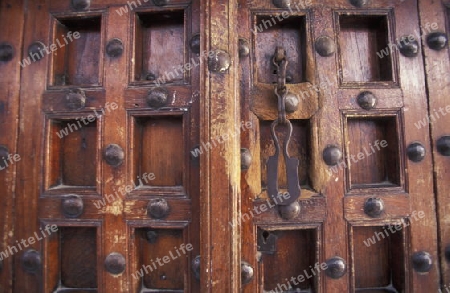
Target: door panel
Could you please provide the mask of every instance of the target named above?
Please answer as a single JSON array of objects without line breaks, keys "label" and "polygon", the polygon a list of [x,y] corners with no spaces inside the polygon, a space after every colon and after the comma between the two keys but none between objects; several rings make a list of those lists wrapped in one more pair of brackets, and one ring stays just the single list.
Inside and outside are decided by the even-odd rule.
[{"label": "door panel", "polygon": [[[195,256],[199,254],[199,163],[188,155],[198,142],[199,104],[199,67],[195,66],[185,69],[184,64],[200,58],[189,45],[191,39],[199,30],[198,2],[178,1],[165,5],[156,5],[152,2],[128,6],[118,1],[94,1],[88,8],[81,5],[87,1],[31,1],[26,25],[25,48],[37,41],[58,47],[23,69],[23,75],[29,86],[22,86],[21,118],[25,126],[19,134],[20,152],[27,155],[22,166],[16,220],[18,224],[17,239],[28,239],[36,230],[42,239],[18,254],[15,265],[17,281],[14,285],[14,292],[26,292],[32,289],[39,292],[199,292],[199,284],[190,268]],[[55,228],[46,235],[46,226]]]},{"label": "door panel", "polygon": [[[416,292],[437,291],[449,283],[446,235],[447,148],[446,116],[433,116],[444,103],[448,70],[448,45],[441,35],[434,35],[434,43],[426,40],[432,32],[447,32],[450,7],[448,2],[389,0],[290,1],[166,0],[139,1],[105,0],[62,0],[0,1],[1,51],[7,41],[14,49],[11,61],[0,61],[4,74],[0,76],[2,136],[0,151],[20,155],[21,160],[0,172],[4,210],[0,220],[3,253],[9,247],[15,253],[2,261],[0,292]],[[299,185],[302,194],[297,198],[294,192]],[[284,121],[284,108],[290,123]]]},{"label": "door panel", "polygon": [[[23,13],[24,5],[23,1],[5,2],[0,2],[0,25],[4,28],[0,36],[0,69],[2,73],[0,78],[0,188],[2,191],[0,198],[0,203],[2,210],[0,217],[0,234],[2,240],[0,246],[1,251],[0,260],[0,292],[10,292],[12,284],[12,280],[14,272],[13,268],[14,250],[7,249],[15,244],[15,239],[14,230],[15,226],[14,217],[14,207],[16,195],[14,182],[16,181],[17,167],[23,157],[19,153],[17,147],[17,135],[19,127],[19,106],[20,78],[21,68],[19,64],[21,57],[21,50],[23,39],[24,14]],[[8,25],[14,21],[14,26]]]},{"label": "door panel", "polygon": [[422,41],[424,51],[428,92],[429,96],[428,105],[429,113],[417,120],[415,124],[417,128],[430,128],[433,148],[428,152],[433,158],[435,189],[437,200],[437,206],[439,244],[439,253],[442,273],[442,277],[440,286],[443,292],[449,287],[450,279],[450,270],[449,266],[450,256],[450,248],[449,227],[446,215],[449,204],[448,195],[450,187],[449,180],[449,162],[450,162],[448,149],[449,123],[450,116],[447,116],[450,110],[449,102],[446,98],[449,94],[449,75],[450,65],[448,43],[448,37],[450,26],[450,1],[437,1],[430,3],[420,3],[420,10]]},{"label": "door panel", "polygon": [[[251,165],[241,173],[242,207],[238,224],[242,226],[242,258],[254,268],[254,279],[242,288],[244,292],[268,292],[272,290],[288,292],[419,292],[438,289],[437,244],[435,225],[433,187],[431,179],[431,158],[428,154],[418,162],[413,162],[416,142],[430,150],[428,130],[414,128],[414,121],[427,114],[423,64],[414,43],[394,47],[403,36],[410,36],[419,25],[418,12],[413,3],[398,1],[380,1],[376,3],[361,1],[339,1],[299,3],[288,5],[288,1],[240,1],[239,36],[247,42],[250,54],[240,58],[242,121],[250,120],[255,126],[251,132],[241,134],[242,147],[248,149],[252,157]],[[268,199],[267,182],[270,178],[267,162],[275,153],[273,136],[270,132],[270,125],[277,117],[277,97],[274,92],[277,82],[277,68],[271,63],[277,45],[285,49],[288,63],[286,77],[287,91],[297,95],[298,108],[287,115],[293,125],[292,137],[288,149],[290,155],[300,160],[298,171],[302,193],[298,200],[299,214],[295,213],[295,204],[288,207]],[[286,193],[288,186],[284,163],[281,159],[278,163],[279,192]],[[288,130],[279,129],[279,141]]]}]

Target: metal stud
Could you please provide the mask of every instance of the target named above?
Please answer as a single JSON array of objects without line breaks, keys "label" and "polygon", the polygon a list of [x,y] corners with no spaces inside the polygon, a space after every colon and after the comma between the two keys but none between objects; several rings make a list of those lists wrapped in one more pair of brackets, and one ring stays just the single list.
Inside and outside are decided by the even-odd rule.
[{"label": "metal stud", "polygon": [[122,54],[124,49],[123,44],[123,43],[120,39],[116,38],[114,38],[109,41],[108,42],[106,46],[106,53],[109,57],[114,58],[120,57]]},{"label": "metal stud", "polygon": [[168,102],[169,93],[167,89],[162,87],[158,87],[151,89],[146,97],[146,102],[149,107],[154,108],[159,108],[166,105]]},{"label": "metal stud", "polygon": [[428,45],[431,49],[439,51],[440,50],[444,49],[448,44],[448,38],[446,34],[441,32],[434,32],[428,35],[426,40]]},{"label": "metal stud", "polygon": [[426,151],[424,147],[421,143],[415,142],[416,143],[411,143],[407,148],[407,155],[409,159],[410,160],[414,162],[418,162],[422,161],[425,157]]},{"label": "metal stud", "polygon": [[241,148],[241,170],[248,170],[250,166],[252,161],[252,157],[250,152],[249,150],[245,148]]},{"label": "metal stud", "polygon": [[414,253],[412,257],[412,264],[415,271],[420,273],[424,273],[429,272],[431,268],[433,263],[431,255],[428,252],[424,251],[420,251],[415,253]]},{"label": "metal stud", "polygon": [[91,1],[89,0],[72,0],[72,7],[76,10],[85,10],[89,8],[91,3]]},{"label": "metal stud", "polygon": [[196,34],[191,38],[190,43],[190,47],[192,52],[198,54],[200,53],[200,48],[201,44],[200,39],[200,34]]},{"label": "metal stud", "polygon": [[350,0],[350,3],[354,6],[360,8],[368,5],[370,1],[368,0]]},{"label": "metal stud", "polygon": [[248,262],[242,261],[241,264],[241,281],[242,285],[248,284],[253,278],[254,274],[254,270]]},{"label": "metal stud", "polygon": [[450,245],[447,245],[445,248],[445,258],[447,262],[450,262]]},{"label": "metal stud", "polygon": [[249,56],[250,53],[249,44],[248,40],[247,40],[243,38],[239,38],[239,42],[238,46],[239,50],[238,51],[239,57],[245,57]]},{"label": "metal stud", "polygon": [[419,44],[417,40],[411,40],[410,41],[409,36],[403,36],[401,39],[399,49],[400,53],[406,57],[415,57],[418,55],[419,51]]},{"label": "metal stud", "polygon": [[332,166],[333,166],[339,163],[339,162],[342,158],[342,153],[340,149],[336,146],[328,146],[323,152],[323,159],[327,165]]},{"label": "metal stud", "polygon": [[158,233],[154,230],[147,230],[145,234],[145,236],[146,240],[150,243],[156,243],[158,238]]},{"label": "metal stud", "polygon": [[278,8],[288,8],[286,9],[290,8],[291,4],[292,1],[290,0],[273,0],[273,4]]},{"label": "metal stud", "polygon": [[372,92],[367,91],[363,91],[365,92],[360,93],[357,98],[357,102],[360,107],[365,110],[371,110],[375,105],[377,100],[375,96]]},{"label": "metal stud", "polygon": [[37,251],[32,249],[28,249],[30,250],[25,251],[21,259],[22,266],[25,271],[29,273],[36,273],[41,267],[42,262],[40,253]]},{"label": "metal stud", "polygon": [[8,43],[1,43],[0,46],[0,61],[5,62],[11,61],[13,57],[14,53],[14,49],[12,45]]},{"label": "metal stud", "polygon": [[157,75],[156,74],[152,72],[148,72],[145,76],[145,80],[149,81],[153,81],[157,79]]},{"label": "metal stud", "polygon": [[81,89],[71,89],[73,90],[69,90],[68,94],[66,96],[66,102],[65,104],[68,109],[73,110],[79,110],[85,108],[86,98],[85,92]]},{"label": "metal stud", "polygon": [[437,149],[440,154],[444,156],[450,156],[450,136],[443,136],[437,140]]},{"label": "metal stud", "polygon": [[115,252],[113,252],[108,255],[105,260],[104,264],[106,271],[110,273],[111,274],[116,275],[120,274],[124,271],[126,266],[126,262],[125,258],[122,254]]},{"label": "metal stud", "polygon": [[290,92],[288,92],[285,99],[285,109],[287,113],[292,113],[298,110],[299,104],[299,99],[297,95]]},{"label": "metal stud", "polygon": [[9,151],[7,147],[3,145],[0,145],[0,170],[4,170],[8,165],[7,161],[9,156]]},{"label": "metal stud", "polygon": [[375,218],[380,217],[384,210],[384,202],[379,198],[368,198],[364,204],[364,213],[373,218]]},{"label": "metal stud", "polygon": [[323,57],[327,57],[332,56],[335,52],[335,45],[334,40],[327,36],[322,36],[318,38],[317,38],[315,42],[315,47],[316,51],[319,55]]},{"label": "metal stud", "polygon": [[124,159],[124,152],[122,148],[119,145],[115,144],[108,144],[105,149],[103,156],[107,164],[111,166],[116,167],[121,165]]},{"label": "metal stud", "polygon": [[301,209],[300,204],[296,201],[288,205],[280,205],[278,206],[278,210],[279,214],[283,219],[288,220],[292,219],[298,216],[300,212]]},{"label": "metal stud", "polygon": [[45,51],[44,50],[45,46],[42,42],[38,41],[33,43],[28,47],[28,54],[31,60],[31,61],[36,62],[41,60],[44,56]]},{"label": "metal stud", "polygon": [[211,72],[220,73],[225,73],[229,68],[231,64],[231,58],[229,54],[225,51],[221,50],[216,50],[214,51],[208,55],[208,67]]},{"label": "metal stud", "polygon": [[326,275],[331,278],[336,279],[338,279],[345,275],[346,271],[346,264],[345,260],[341,258],[336,256],[336,257],[331,258],[326,261],[327,267],[325,271]]},{"label": "metal stud", "polygon": [[198,280],[200,280],[200,267],[201,259],[200,255],[197,255],[192,261],[191,267],[194,274],[194,277]]},{"label": "metal stud", "polygon": [[170,211],[170,207],[168,203],[165,199],[161,198],[157,198],[155,199],[151,199],[147,207],[147,213],[149,217],[156,219],[160,219],[164,218],[169,215]]},{"label": "metal stud", "polygon": [[66,217],[71,218],[76,218],[80,216],[83,212],[84,208],[83,199],[79,196],[75,194],[69,194],[62,198],[61,204],[62,212]]},{"label": "metal stud", "polygon": [[168,4],[169,4],[170,0],[153,0],[153,3],[157,6],[164,6]]}]

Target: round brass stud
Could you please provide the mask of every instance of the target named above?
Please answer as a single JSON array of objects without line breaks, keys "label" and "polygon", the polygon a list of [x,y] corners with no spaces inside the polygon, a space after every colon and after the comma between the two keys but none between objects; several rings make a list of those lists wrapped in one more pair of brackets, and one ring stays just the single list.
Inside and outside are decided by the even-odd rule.
[{"label": "round brass stud", "polygon": [[297,95],[290,92],[288,92],[285,99],[285,109],[287,113],[292,113],[298,110],[299,104],[299,99]]},{"label": "round brass stud", "polygon": [[369,217],[376,218],[382,215],[382,214],[384,210],[384,202],[379,198],[369,198],[365,201],[364,206],[364,211]]},{"label": "round brass stud", "polygon": [[122,55],[124,48],[123,43],[120,39],[116,38],[109,40],[106,46],[106,53],[109,57],[114,58],[120,57]]},{"label": "round brass stud", "polygon": [[42,262],[40,253],[37,251],[32,249],[28,249],[30,250],[25,251],[21,259],[22,266],[25,271],[29,273],[35,273],[40,270]]},{"label": "round brass stud", "polygon": [[437,140],[437,149],[439,153],[443,156],[450,156],[450,136],[443,136]]},{"label": "round brass stud", "polygon": [[124,152],[122,148],[119,145],[115,144],[108,144],[105,149],[103,156],[107,164],[111,166],[116,167],[121,165],[124,159]]},{"label": "round brass stud", "polygon": [[147,213],[151,218],[158,219],[162,219],[168,216],[170,212],[170,207],[168,203],[165,199],[161,198],[157,198],[155,199],[151,199],[147,207]]},{"label": "round brass stud", "polygon": [[401,38],[399,49],[400,53],[406,57],[415,57],[418,55],[419,51],[419,44],[417,40],[409,40],[409,36],[405,36]]},{"label": "round brass stud", "polygon": [[368,91],[363,91],[365,92],[360,93],[357,98],[357,102],[360,107],[365,110],[371,110],[376,104],[377,99],[373,93]]},{"label": "round brass stud", "polygon": [[116,275],[120,274],[124,271],[126,266],[126,262],[125,258],[122,254],[115,252],[111,252],[106,258],[104,264],[106,271],[110,273],[111,274]]},{"label": "round brass stud", "polygon": [[338,279],[345,275],[346,271],[346,264],[345,260],[341,258],[336,256],[336,257],[331,258],[326,261],[327,267],[325,271],[326,275],[331,278],[336,279]]},{"label": "round brass stud", "polygon": [[200,41],[200,34],[196,34],[191,38],[190,43],[190,47],[192,52],[198,54],[200,53],[201,42]]},{"label": "round brass stud", "polygon": [[412,257],[412,265],[415,271],[420,273],[424,273],[429,272],[432,267],[433,262],[431,256],[428,252],[424,251],[420,251],[415,253],[414,253]]},{"label": "round brass stud", "polygon": [[278,210],[280,217],[286,220],[290,220],[298,216],[301,210],[300,204],[296,201],[288,205],[278,205]]},{"label": "round brass stud", "polygon": [[208,67],[211,72],[220,73],[225,73],[229,68],[231,64],[231,58],[229,54],[225,51],[221,50],[216,50],[212,52],[214,53],[208,55]]},{"label": "round brass stud", "polygon": [[166,105],[167,105],[169,98],[169,93],[167,89],[162,87],[157,87],[152,89],[151,89],[146,97],[146,101],[148,106],[152,108],[160,108]]},{"label": "round brass stud", "polygon": [[418,162],[422,161],[425,157],[426,153],[426,151],[424,147],[421,143],[415,142],[416,143],[411,143],[407,148],[407,155],[409,159],[410,160],[414,162]]},{"label": "round brass stud", "polygon": [[242,285],[248,284],[253,278],[254,274],[254,270],[248,262],[242,261],[241,264],[241,281]]},{"label": "round brass stud", "polygon": [[246,39],[243,38],[239,38],[238,50],[239,57],[245,57],[249,56],[250,52],[249,43]]},{"label": "round brass stud", "polygon": [[85,108],[86,98],[85,92],[81,89],[71,89],[67,94],[65,98],[65,104],[68,109],[73,110],[79,110]]},{"label": "round brass stud", "polygon": [[342,153],[340,149],[336,146],[329,146],[323,150],[323,159],[326,164],[330,166],[332,166],[337,165],[342,158]]},{"label": "round brass stud", "polygon": [[79,196],[75,194],[71,194],[64,196],[61,201],[61,205],[62,211],[65,217],[72,218],[76,218],[80,216],[83,212],[84,208],[83,199]]},{"label": "round brass stud", "polygon": [[282,8],[286,9],[290,8],[291,4],[292,1],[290,0],[273,0],[273,4],[278,8]]},{"label": "round brass stud", "polygon": [[14,49],[12,45],[8,43],[1,43],[0,46],[0,61],[5,62],[11,61],[13,58],[14,53]]},{"label": "round brass stud", "polygon": [[248,170],[250,166],[252,161],[252,157],[250,152],[249,150],[245,148],[241,148],[241,170]]},{"label": "round brass stud", "polygon": [[89,0],[72,0],[72,7],[76,10],[85,10],[89,8],[91,3],[91,1]]},{"label": "round brass stud", "polygon": [[441,32],[435,32],[428,35],[426,40],[429,47],[434,50],[438,51],[444,49],[448,44],[448,38],[446,34]]},{"label": "round brass stud", "polygon": [[332,56],[335,52],[336,47],[334,41],[330,37],[326,36],[322,36],[318,38],[317,38],[315,42],[315,47],[316,51],[319,55],[323,57],[327,57]]}]

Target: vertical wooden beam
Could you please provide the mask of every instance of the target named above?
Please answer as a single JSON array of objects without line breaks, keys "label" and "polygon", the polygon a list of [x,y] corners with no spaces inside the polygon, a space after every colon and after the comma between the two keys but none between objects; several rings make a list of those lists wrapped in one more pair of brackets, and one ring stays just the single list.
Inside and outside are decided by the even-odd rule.
[{"label": "vertical wooden beam", "polygon": [[[128,40],[129,32],[129,18],[133,14],[130,13],[120,16],[115,11],[118,7],[111,7],[108,14],[104,14],[106,19],[105,23],[106,27],[101,50],[104,50],[110,40],[118,37],[124,45],[124,49],[121,57],[111,57],[104,53],[104,62],[105,82],[104,87],[106,94],[106,103],[116,103],[119,108],[110,113],[106,112],[104,119],[104,131],[102,149],[103,150],[110,144],[117,144],[126,152],[127,140],[126,129],[127,123],[126,119],[125,100],[123,93],[127,85],[127,65],[130,45]],[[115,201],[107,203],[107,207],[104,211],[104,220],[102,245],[103,247],[103,260],[105,260],[110,253],[119,253],[124,257],[127,264],[125,271],[121,274],[115,275],[104,270],[103,276],[102,290],[99,292],[128,292],[129,288],[129,275],[131,278],[130,263],[131,258],[128,252],[128,240],[129,240],[126,221],[124,221],[124,203],[123,198],[115,198]],[[114,194],[120,188],[127,185],[126,177],[127,163],[124,159],[124,163],[117,167],[112,167],[102,160],[103,170],[103,197],[110,194]]]},{"label": "vertical wooden beam", "polygon": [[[433,193],[433,181],[431,176],[432,164],[431,156],[427,155],[420,163],[411,162],[405,152],[405,161],[407,189],[410,199],[411,212],[410,221],[410,250],[409,259],[411,271],[411,289],[415,292],[437,292],[439,275],[437,261],[436,211]],[[411,143],[419,141],[424,145],[426,150],[430,152],[430,136],[426,128],[418,129],[415,125],[419,119],[423,119],[428,114],[426,110],[427,105],[425,81],[425,71],[422,57],[420,53],[416,58],[410,58],[399,55],[400,83],[403,90],[403,105],[404,140],[403,144],[407,147]],[[420,41],[414,31],[420,29],[418,1],[412,0],[396,6],[397,37],[414,34],[420,44]],[[413,269],[412,259],[415,253],[422,251],[428,252],[432,256],[433,264],[429,272],[423,273]],[[412,216],[415,211],[421,211],[426,215],[418,221]]]},{"label": "vertical wooden beam", "polygon": [[[201,184],[201,258],[201,292],[238,292],[240,284],[240,234],[239,227],[231,227],[228,223],[238,220],[240,205],[240,147],[239,134],[230,136],[221,143],[217,143],[201,157]],[[211,51],[219,49],[227,52],[231,58],[231,66],[225,73],[216,73],[209,70],[205,61],[201,71],[201,102],[200,107],[201,133],[200,137],[201,143],[210,143],[223,135],[233,133],[240,122],[240,107],[237,92],[237,44],[238,40],[235,27],[237,20],[237,2],[228,0],[202,0],[201,5],[201,35],[202,43],[201,50]]]},{"label": "vertical wooden beam", "polygon": [[[0,36],[0,44],[8,44],[13,48],[12,59],[8,61],[0,61],[0,95],[0,145],[5,146],[13,157],[20,158],[17,148],[18,122],[19,110],[20,77],[21,69],[19,62],[22,58],[23,33],[24,23],[24,0],[18,0],[16,1],[2,1],[0,4],[0,27],[2,27],[2,32]],[[0,198],[0,205],[2,209],[0,216],[0,248],[3,252],[9,246],[14,245],[14,207],[16,172],[17,166],[20,162],[20,160],[13,163],[7,160],[8,166],[2,163],[0,173],[0,190],[2,190]],[[1,260],[0,279],[0,292],[12,292],[13,274],[13,257],[9,257]]]},{"label": "vertical wooden beam", "polygon": [[441,282],[440,286],[444,292],[446,287],[450,287],[450,264],[446,255],[446,249],[450,244],[450,218],[446,215],[450,209],[450,199],[449,195],[450,191],[450,157],[441,155],[437,149],[437,141],[443,136],[450,136],[450,131],[449,127],[450,121],[450,102],[448,98],[450,95],[450,69],[449,48],[448,44],[443,50],[434,50],[429,47],[426,40],[429,35],[434,32],[446,33],[447,37],[449,36],[450,23],[449,21],[450,13],[450,1],[446,0],[440,1],[435,1],[419,0],[419,6],[420,22],[422,38],[422,47],[425,60],[425,66],[427,82],[428,96],[428,121],[426,116],[420,117],[427,123],[423,127],[423,131],[431,131],[431,149],[429,149],[429,144],[427,144],[427,155],[431,156],[433,160],[434,187],[437,204],[436,210],[438,219],[439,251],[441,275]]},{"label": "vertical wooden beam", "polygon": [[[311,122],[313,129],[313,137],[311,141],[311,147],[314,157],[318,159],[313,163],[316,184],[320,188],[319,192],[327,198],[326,205],[327,213],[322,229],[322,251],[323,257],[320,262],[336,257],[344,259],[348,270],[345,275],[338,279],[333,279],[322,273],[322,289],[318,292],[348,292],[351,261],[348,249],[349,245],[347,223],[344,216],[343,203],[345,195],[344,172],[340,167],[338,173],[329,173],[329,167],[322,158],[323,151],[330,145],[337,146],[343,154],[345,148],[342,131],[343,127],[337,96],[339,89],[338,75],[329,73],[338,72],[337,58],[322,57],[316,53],[317,85],[327,84],[327,90],[321,89],[319,96],[319,104],[320,110],[312,117]],[[322,36],[335,36],[333,8],[337,5],[335,1],[326,1],[327,3],[322,10],[314,10],[311,18],[317,22],[312,27],[314,40]],[[338,43],[337,37],[334,42]]]},{"label": "vertical wooden beam", "polygon": [[[18,153],[22,158],[17,169],[15,208],[15,239],[19,242],[32,236],[35,232],[39,232],[38,211],[38,200],[40,196],[41,178],[42,141],[44,130],[41,107],[42,101],[42,95],[47,85],[47,65],[50,57],[46,54],[42,59],[22,68],[20,88],[20,123],[18,141]],[[35,42],[40,41],[47,45],[52,43],[49,40],[48,27],[40,24],[49,23],[48,1],[44,0],[27,1],[22,58],[27,57],[28,47]],[[14,287],[13,292],[29,292],[30,288],[36,288],[36,292],[40,292],[42,276],[42,266],[36,273],[28,273],[23,269],[21,258],[26,250],[31,249],[41,252],[42,241],[39,241],[14,254]]]}]

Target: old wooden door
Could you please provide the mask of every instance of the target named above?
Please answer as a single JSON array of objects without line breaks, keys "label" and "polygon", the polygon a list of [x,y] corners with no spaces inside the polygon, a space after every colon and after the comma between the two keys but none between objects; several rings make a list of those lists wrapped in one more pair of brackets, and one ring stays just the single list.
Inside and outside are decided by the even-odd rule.
[{"label": "old wooden door", "polygon": [[[438,292],[439,279],[435,207],[433,192],[431,148],[428,127],[417,127],[418,123],[428,115],[422,54],[422,36],[447,29],[442,22],[435,23],[432,16],[420,23],[416,1],[356,1],[240,1],[238,30],[240,38],[241,119],[252,123],[255,127],[242,135],[243,163],[241,182],[242,200],[241,215],[235,224],[242,227],[242,273],[244,292]],[[280,109],[274,87],[282,91],[283,85],[287,81],[286,112],[292,126],[292,134],[287,149],[291,157],[284,162],[283,150],[289,131],[289,124],[283,124],[279,117]],[[276,158],[273,129],[281,144],[278,165],[278,191],[284,195],[275,206],[269,190],[276,180],[274,169],[267,161]],[[296,183],[290,177],[293,157],[299,159],[298,176],[302,191],[298,201],[289,202]],[[283,48],[274,55],[276,47]]]},{"label": "old wooden door", "polygon": [[[317,292],[436,292],[450,281],[448,271],[449,252],[445,213],[448,202],[448,129],[445,123],[426,124],[429,109],[446,105],[442,98],[448,91],[448,45],[442,41],[448,28],[448,2],[407,0],[339,0],[335,1],[245,0],[32,0],[24,1],[0,0],[0,24],[8,29],[0,32],[0,102],[1,144],[0,185],[7,196],[0,197],[6,213],[1,215],[0,292]],[[435,190],[440,210],[436,215]],[[426,42],[429,34],[438,40]],[[431,95],[427,104],[427,87]]]},{"label": "old wooden door", "polygon": [[[199,66],[185,67],[186,62],[200,62],[198,37],[199,29],[199,1],[176,1],[168,5],[163,1],[139,1],[128,4],[121,1],[27,1],[22,68],[23,81],[21,88],[19,154],[25,154],[20,163],[16,188],[15,242],[11,243],[15,269],[13,292],[199,292],[199,283],[190,265],[199,253],[199,160],[188,155],[199,140]],[[5,9],[10,1],[2,1]]]}]

